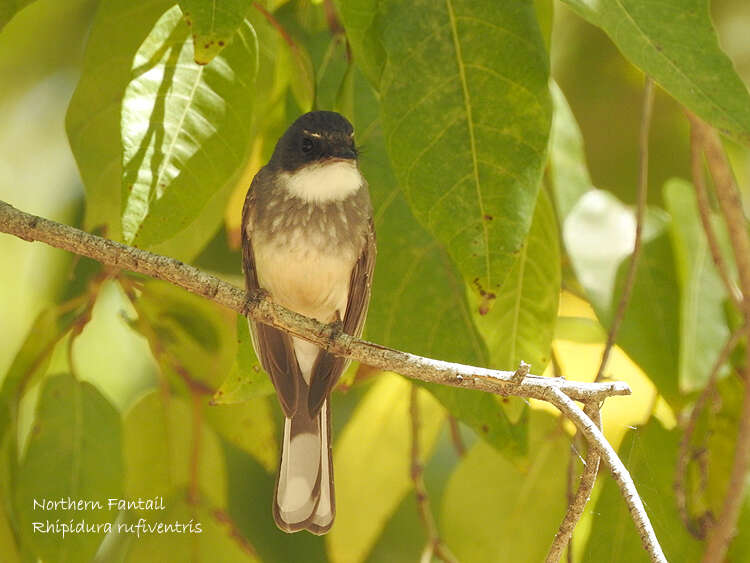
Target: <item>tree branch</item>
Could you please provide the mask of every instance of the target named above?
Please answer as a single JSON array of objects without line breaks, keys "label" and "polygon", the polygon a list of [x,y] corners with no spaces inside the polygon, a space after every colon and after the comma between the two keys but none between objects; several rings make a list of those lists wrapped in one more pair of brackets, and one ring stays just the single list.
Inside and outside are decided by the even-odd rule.
[{"label": "tree branch", "polygon": [[[589,500],[598,474],[600,459],[600,452],[589,444],[583,471],[580,478],[580,483],[575,496],[570,502],[567,511],[549,550],[546,559],[546,563],[557,563],[565,549],[569,544],[574,530],[584,511],[585,507]],[[584,408],[584,412],[594,423],[597,427],[601,429],[601,418],[598,403],[587,403]]]},{"label": "tree branch", "polygon": [[690,443],[700,415],[709,399],[715,390],[715,385],[722,367],[726,362],[742,336],[747,332],[747,326],[742,326],[732,334],[723,347],[712,369],[706,385],[696,401],[690,414],[680,441],[676,466],[674,488],[678,511],[687,530],[695,537],[699,539],[705,539],[705,521],[696,524],[691,518],[688,510],[685,483],[688,467],[691,456],[689,455]]},{"label": "tree branch", "polygon": [[[742,306],[742,295],[732,279],[726,262],[723,256],[711,222],[711,207],[705,181],[702,156],[702,145],[698,128],[693,121],[691,128],[690,136],[691,146],[691,171],[700,218],[712,258],[730,298],[739,310]],[[692,121],[692,113],[688,115]]]},{"label": "tree branch", "polygon": [[364,341],[343,333],[334,325],[325,325],[279,306],[266,296],[261,294],[247,296],[244,291],[222,280],[175,259],[158,255],[102,238],[62,224],[22,212],[0,200],[0,230],[28,241],[39,241],[98,261],[106,265],[135,272],[166,281],[242,314],[314,343],[335,355],[346,357],[382,370],[393,371],[412,378],[461,388],[476,389],[505,396],[512,395],[543,400],[547,387],[559,389],[574,400],[583,401],[602,400],[609,396],[630,395],[630,387],[625,382],[586,383],[529,375],[520,382],[513,382],[514,372],[494,370],[425,358]]},{"label": "tree branch", "polygon": [[[745,325],[750,325],[750,236],[747,231],[747,222],[743,212],[742,201],[717,132],[697,117],[689,115],[704,149],[709,169],[713,178],[717,199],[727,225],[730,240],[739,276]],[[725,499],[717,524],[710,532],[704,561],[708,563],[718,563],[724,560],[730,542],[735,533],[737,521],[744,498],[745,483],[750,465],[750,346],[747,346],[744,371],[744,381],[745,389],[742,412],[740,418],[733,464]]]},{"label": "tree branch", "polygon": [[421,422],[418,401],[418,389],[417,385],[412,385],[410,391],[410,413],[412,445],[411,450],[411,474],[418,510],[427,535],[427,542],[420,561],[430,562],[433,555],[446,563],[456,563],[457,559],[443,542],[440,537],[436,523],[430,507],[430,502],[423,478],[424,467],[420,459],[420,450],[419,431]]},{"label": "tree branch", "polygon": [[27,241],[38,241],[88,257],[115,268],[126,269],[169,282],[249,317],[314,343],[332,354],[349,358],[382,370],[391,371],[419,380],[461,388],[476,389],[504,396],[517,396],[550,402],[575,424],[593,449],[597,451],[610,469],[622,492],[646,549],[653,561],[666,561],[656,538],[645,510],[627,470],[594,422],[577,407],[574,402],[595,403],[611,396],[631,394],[629,386],[623,382],[582,383],[563,379],[526,375],[515,382],[518,372],[499,371],[426,358],[360,340],[344,333],[334,324],[326,325],[288,310],[276,304],[266,295],[260,293],[248,296],[241,289],[179,261],[118,243],[18,210],[0,200],[0,231],[15,235]]}]

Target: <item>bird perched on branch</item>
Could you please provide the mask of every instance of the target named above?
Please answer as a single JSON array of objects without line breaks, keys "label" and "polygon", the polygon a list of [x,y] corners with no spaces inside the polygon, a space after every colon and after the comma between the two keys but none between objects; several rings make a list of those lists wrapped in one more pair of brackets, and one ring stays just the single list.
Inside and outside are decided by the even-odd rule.
[{"label": "bird perched on branch", "polygon": [[[243,266],[247,290],[264,289],[275,302],[289,309],[325,323],[340,322],[345,333],[357,336],[361,334],[368,306],[376,249],[371,207],[367,184],[359,169],[352,125],[340,114],[328,111],[316,111],[302,115],[286,131],[277,143],[271,159],[254,177],[245,201],[242,220]],[[251,320],[250,327],[254,347],[261,364],[272,380],[285,417],[282,451],[273,507],[274,520],[283,531],[290,532],[306,529],[315,534],[327,533],[334,521],[335,505],[330,440],[330,392],[349,362],[322,350],[312,343]]]}]

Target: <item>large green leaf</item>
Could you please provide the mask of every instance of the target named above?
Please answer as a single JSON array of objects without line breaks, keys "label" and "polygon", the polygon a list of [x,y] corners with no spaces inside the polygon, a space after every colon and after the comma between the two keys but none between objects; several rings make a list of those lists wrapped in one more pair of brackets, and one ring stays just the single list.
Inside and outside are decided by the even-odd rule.
[{"label": "large green leaf", "polygon": [[555,81],[551,81],[550,86],[554,108],[550,140],[548,171],[556,208],[561,221],[568,215],[580,197],[587,191],[592,188],[592,182],[586,165],[585,150],[582,135],[574,116],[563,93]]},{"label": "large green leaf", "polygon": [[693,187],[689,183],[675,179],[665,185],[663,194],[667,209],[672,217],[670,228],[680,288],[680,332],[679,377],[680,389],[687,391],[701,389],[705,384],[725,342],[729,336],[724,309],[725,289],[714,266],[699,216]]},{"label": "large green leaf", "polygon": [[[118,511],[108,509],[107,498],[123,498],[123,466],[121,450],[121,429],[120,416],[113,406],[90,384],[77,381],[70,375],[59,375],[47,380],[42,391],[25,454],[21,460],[15,497],[20,531],[24,541],[33,547],[38,556],[51,561],[87,561],[91,559],[105,535],[105,526],[116,518]],[[90,533],[57,533],[34,533],[33,523],[50,524],[54,527],[57,521],[70,525],[71,520],[76,524],[83,520],[87,525],[101,525],[98,531]],[[33,503],[69,499],[100,502],[102,506],[86,505],[83,510],[67,509],[63,504],[51,510],[42,510]]]},{"label": "large green leaf", "polygon": [[443,2],[425,0],[389,5],[383,39],[387,56],[380,87],[385,131],[389,153],[400,184],[417,219],[445,246],[464,278],[483,299],[482,309],[489,309],[522,246],[529,229],[546,153],[551,114],[548,86],[548,62],[532,2],[499,3],[494,1],[450,0]]},{"label": "large green leaf", "polygon": [[[379,122],[373,111],[377,106],[373,93],[360,74],[355,74],[355,106],[354,125],[361,133],[357,141],[365,147],[360,160],[361,169],[368,180],[375,211],[375,226],[378,242],[378,256],[366,329],[367,338],[378,343],[425,356],[477,365],[487,365],[489,361],[486,345],[475,327],[467,301],[465,285],[454,264],[440,243],[416,222],[399,188],[389,163]],[[522,451],[524,430],[513,427],[495,397],[484,392],[455,389],[437,385],[427,387],[455,417],[465,422],[476,432],[500,450],[510,445],[513,451]],[[462,337],[455,337],[458,329]]]},{"label": "large green leaf", "polygon": [[469,451],[453,474],[444,495],[440,516],[440,527],[443,538],[460,561],[542,561],[565,510],[566,468],[569,452],[569,437],[561,428],[556,418],[539,411],[532,411],[530,429],[530,463],[527,471],[522,471],[486,444],[479,442]]},{"label": "large green leaf", "polygon": [[202,422],[195,406],[180,398],[167,396],[157,390],[142,397],[124,416],[123,449],[126,469],[125,492],[129,498],[150,498],[161,496],[167,498],[181,494],[192,485],[215,507],[225,508],[227,501],[226,467],[221,445],[215,433]]},{"label": "large green leaf", "polygon": [[484,315],[477,312],[479,302],[472,308],[474,320],[487,345],[490,355],[490,365],[500,369],[515,369],[522,360],[530,364],[533,373],[543,373],[550,358],[550,349],[557,317],[561,278],[558,229],[553,204],[547,192],[542,190],[539,195],[536,209],[529,235],[511,271],[502,287],[498,292],[496,302],[491,311]]},{"label": "large green leaf", "polygon": [[[352,563],[364,560],[392,514],[413,485],[410,475],[411,457],[411,437],[409,408],[411,384],[399,376],[391,374],[383,374],[359,404],[334,447],[336,479],[337,522],[326,539],[332,561]],[[444,417],[441,406],[425,392],[420,390],[418,397],[421,421],[420,435],[422,460],[428,459]]]},{"label": "large green leaf", "polygon": [[121,167],[121,151],[120,118],[123,93],[130,80],[133,57],[161,14],[173,4],[173,0],[145,0],[135,3],[130,0],[108,0],[101,3],[92,27],[85,54],[83,71],[66,116],[66,130],[86,191],[86,229],[103,225],[107,228],[107,237],[117,240],[121,238],[121,212],[120,189],[122,172]]},{"label": "large green leaf", "polygon": [[234,34],[240,27],[251,4],[250,0],[231,0],[227,1],[211,0],[180,0],[179,3],[186,21],[192,30],[194,49],[194,60],[199,64],[208,64],[232,39]]},{"label": "large green leaf", "polygon": [[656,3],[650,0],[563,0],[572,8],[591,23],[603,29],[627,58],[646,73],[681,103],[719,129],[746,143],[750,142],[750,96],[747,89],[735,71],[730,60],[720,48],[710,17],[708,0],[664,0]]},{"label": "large green leaf", "polygon": [[193,62],[187,26],[182,22],[180,8],[174,7],[162,16],[138,50],[133,62],[133,75],[123,98],[121,127],[123,148],[122,214],[123,237],[126,242],[146,247],[165,241],[190,226],[207,206],[214,209],[212,229],[203,224],[203,240],[193,251],[199,250],[211,237],[222,218],[224,206],[240,174],[250,148],[253,86],[258,64],[257,40],[253,28],[246,21],[226,49],[209,64],[200,67]]},{"label": "large green leaf", "polygon": [[[640,494],[668,561],[690,562],[699,560],[703,545],[688,533],[679,517],[674,492],[674,470],[680,433],[675,430],[668,431],[654,418],[645,426],[628,432],[619,450],[619,455],[626,463]],[[607,478],[594,508],[595,515],[583,558],[585,562],[598,562],[627,563],[646,562],[650,560],[642,546],[640,538],[617,485],[611,478]]]}]

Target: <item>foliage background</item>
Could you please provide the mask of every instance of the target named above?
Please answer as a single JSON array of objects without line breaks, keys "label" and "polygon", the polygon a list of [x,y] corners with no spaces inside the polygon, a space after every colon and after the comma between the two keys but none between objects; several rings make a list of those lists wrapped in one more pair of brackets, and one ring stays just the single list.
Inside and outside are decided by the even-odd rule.
[{"label": "foliage background", "polygon": [[[548,368],[553,349],[566,378],[593,380],[632,239],[643,68],[670,92],[657,91],[650,147],[648,241],[631,305],[607,373],[632,384],[633,397],[611,399],[603,410],[605,432],[630,468],[669,560],[697,561],[703,548],[679,520],[672,488],[681,417],[707,379],[710,367],[735,322],[703,240],[689,183],[689,127],[677,99],[728,133],[724,140],[747,204],[750,169],[750,39],[750,6],[739,0],[705,2],[662,2],[659,15],[637,0],[624,3],[641,18],[639,30],[609,27],[619,17],[609,2],[523,3],[503,8],[492,2],[344,2],[338,3],[339,24],[330,22],[330,4],[300,0],[262,2],[263,11],[236,0],[195,56],[217,60],[196,67],[190,30],[172,1],[87,0],[11,2],[0,7],[0,198],[19,208],[195,263],[241,285],[237,232],[244,190],[290,120],[314,106],[343,112],[354,121],[376,210],[379,256],[367,337],[376,342],[444,359],[511,369],[524,358],[536,373]],[[245,325],[233,315],[164,284],[109,272],[59,251],[3,236],[0,240],[0,346],[2,455],[0,549],[4,560],[97,561],[198,560],[414,561],[425,544],[409,476],[408,380],[354,369],[334,398],[334,444],[338,510],[336,526],[326,538],[276,531],[270,513],[281,414],[252,356]],[[442,537],[462,561],[540,561],[565,510],[569,461],[580,471],[579,451],[569,448],[571,429],[544,405],[431,387],[420,393],[426,483]],[[125,537],[32,535],[31,498],[103,498],[164,495],[170,518],[201,520],[206,531],[199,536]],[[729,470],[741,390],[735,354],[696,438],[709,468],[704,484],[698,466],[690,466],[688,494],[693,515],[719,511]],[[615,486],[607,476],[601,480],[574,539],[575,561],[637,561],[646,558]],[[152,514],[94,512],[43,514],[47,518],[127,521]],[[689,83],[677,82],[660,56],[642,45],[645,33],[652,48],[661,42]],[[750,551],[750,527],[742,525],[729,557],[742,562]],[[201,1],[180,2],[197,33],[204,33]],[[456,454],[445,413],[457,417],[467,454]],[[717,74],[707,102],[690,96]],[[712,21],[729,63],[712,44]],[[455,65],[456,44],[467,64]],[[245,10],[249,24],[229,16]]]}]

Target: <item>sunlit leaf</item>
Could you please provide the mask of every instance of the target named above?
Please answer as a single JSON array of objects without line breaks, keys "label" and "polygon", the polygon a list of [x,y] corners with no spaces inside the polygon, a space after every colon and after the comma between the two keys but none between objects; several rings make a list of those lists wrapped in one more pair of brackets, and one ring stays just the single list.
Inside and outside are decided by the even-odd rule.
[{"label": "sunlit leaf", "polygon": [[511,370],[516,368],[522,360],[530,364],[533,373],[542,373],[550,359],[550,349],[557,316],[560,287],[560,254],[557,223],[552,202],[546,191],[541,190],[529,235],[510,273],[497,294],[493,308],[484,314],[479,311],[481,298],[474,297],[473,318],[487,345],[490,355],[490,365],[499,369]]},{"label": "sunlit leaf", "polygon": [[100,3],[90,34],[86,49],[82,73],[66,115],[66,130],[86,191],[86,227],[90,229],[104,225],[109,238],[121,240],[121,194],[122,162],[120,126],[122,97],[131,78],[132,62],[137,50],[161,14],[173,4],[173,0],[147,0],[134,3],[130,0],[111,0]]},{"label": "sunlit leaf", "polygon": [[[668,431],[654,418],[644,427],[632,430],[628,433],[618,453],[626,463],[650,518],[657,536],[668,560],[684,562],[698,561],[703,550],[703,544],[689,534],[679,517],[674,492],[674,471],[680,433],[676,430]],[[640,538],[617,485],[611,478],[607,478],[594,509],[595,517],[582,561],[591,562],[606,561],[614,563],[625,563],[646,562],[650,560],[642,546]]]},{"label": "sunlit leaf", "polygon": [[569,438],[556,419],[545,413],[532,410],[530,429],[530,456],[528,470],[523,472],[486,444],[479,441],[468,453],[452,476],[444,495],[439,524],[443,539],[460,561],[542,561],[561,519],[566,505],[566,470],[569,448]]},{"label": "sunlit leaf", "polygon": [[563,93],[555,81],[550,81],[550,87],[554,108],[554,112],[550,137],[549,160],[548,168],[550,182],[558,215],[562,220],[568,215],[580,197],[593,186],[586,165],[585,151],[582,135],[574,116]]},{"label": "sunlit leaf", "polygon": [[227,490],[225,461],[221,445],[214,432],[203,422],[198,411],[201,407],[193,405],[178,397],[167,397],[158,391],[153,391],[142,398],[125,414],[123,430],[123,453],[126,467],[125,492],[129,498],[152,498],[158,496],[168,498],[180,491],[189,490],[194,482],[197,491],[206,497],[213,507],[226,508]]},{"label": "sunlit leaf", "polygon": [[387,12],[388,24],[382,35],[387,58],[380,84],[383,122],[387,145],[396,175],[416,217],[448,251],[466,282],[487,301],[483,308],[492,307],[491,294],[497,293],[517,257],[530,226],[546,153],[551,114],[548,86],[548,61],[531,2],[503,4],[492,1],[460,0],[442,2],[424,1],[394,4]]},{"label": "sunlit leaf", "polygon": [[[411,437],[409,409],[411,384],[399,376],[384,373],[359,404],[334,446],[336,481],[337,521],[327,538],[328,550],[333,561],[351,563],[364,560],[388,520],[412,485],[410,474],[411,456]],[[419,399],[421,423],[420,436],[421,455],[427,460],[434,444],[444,417],[442,407],[428,394],[420,390]]]},{"label": "sunlit leaf", "polygon": [[723,305],[726,296],[726,292],[713,263],[707,241],[699,218],[694,189],[689,183],[675,179],[665,185],[663,194],[667,209],[672,217],[670,228],[680,288],[680,337],[679,376],[680,388],[685,391],[693,391],[704,386],[723,346],[729,336]]},{"label": "sunlit leaf", "polygon": [[731,61],[721,49],[711,20],[708,0],[665,0],[655,3],[650,0],[564,0],[566,4],[591,23],[603,29],[626,57],[640,68],[680,102],[715,126],[745,143],[750,142],[750,96],[747,89],[735,71]]},{"label": "sunlit leaf", "polygon": [[240,27],[251,4],[250,0],[180,0],[179,4],[185,19],[192,31],[194,48],[194,61],[199,64],[208,64],[231,41],[234,34]]},{"label": "sunlit leaf", "polygon": [[[105,535],[104,526],[116,518],[118,512],[108,510],[105,503],[107,498],[123,498],[123,466],[121,448],[121,424],[119,414],[92,384],[76,381],[71,375],[59,375],[46,380],[38,405],[26,452],[20,463],[15,497],[22,538],[42,557],[51,561],[90,561]],[[92,526],[101,525],[99,531],[91,533],[69,533],[63,538],[61,533],[34,533],[33,522],[55,525],[56,521],[69,524],[72,519],[76,524],[82,520]],[[103,508],[89,505],[82,510],[72,511],[61,505],[51,510],[35,509],[34,501],[68,499],[100,501]]]},{"label": "sunlit leaf", "polygon": [[246,21],[235,35],[231,44],[209,64],[200,67],[193,62],[187,27],[182,23],[180,8],[174,7],[162,16],[138,50],[133,62],[132,79],[125,91],[122,108],[123,177],[122,182],[122,224],[124,241],[145,247],[160,243],[188,228],[207,206],[213,209],[213,228],[203,225],[202,233],[184,252],[196,252],[209,240],[220,223],[226,202],[243,167],[251,146],[250,132],[254,80],[258,64],[257,40],[252,27]]}]

